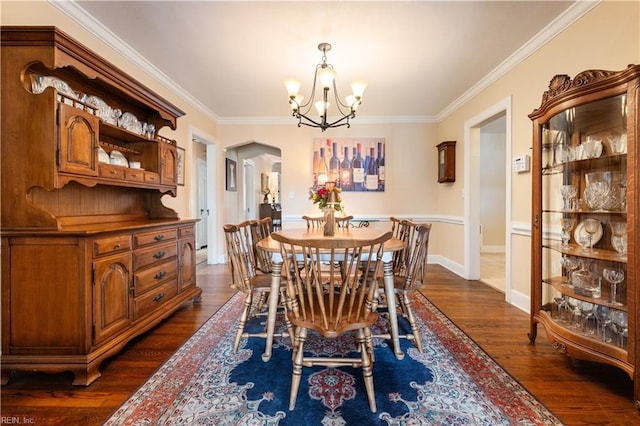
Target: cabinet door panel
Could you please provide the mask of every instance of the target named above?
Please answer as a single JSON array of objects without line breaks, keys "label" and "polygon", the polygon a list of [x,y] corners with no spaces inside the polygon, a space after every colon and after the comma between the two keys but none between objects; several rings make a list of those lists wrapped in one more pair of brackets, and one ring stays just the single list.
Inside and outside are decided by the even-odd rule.
[{"label": "cabinet door panel", "polygon": [[179,247],[179,290],[182,291],[190,286],[195,285],[196,279],[195,243],[195,238],[189,238],[180,240]]},{"label": "cabinet door panel", "polygon": [[60,104],[60,125],[59,170],[63,172],[91,176],[97,176],[97,160],[98,134],[99,118],[80,109],[64,104]]},{"label": "cabinet door panel", "polygon": [[161,159],[160,182],[165,185],[177,185],[177,151],[176,147],[167,143],[162,143],[160,153],[161,151]]},{"label": "cabinet door panel", "polygon": [[131,253],[120,255],[94,262],[94,326],[95,330],[94,341],[96,345],[129,326],[132,321],[132,305],[130,297]]}]

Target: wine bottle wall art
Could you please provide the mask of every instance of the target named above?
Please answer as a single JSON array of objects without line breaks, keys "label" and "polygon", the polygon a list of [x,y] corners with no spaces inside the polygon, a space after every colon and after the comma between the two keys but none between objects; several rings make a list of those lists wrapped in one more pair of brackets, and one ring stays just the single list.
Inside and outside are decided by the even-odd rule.
[{"label": "wine bottle wall art", "polygon": [[386,175],[385,168],[386,157],[385,138],[315,138],[313,142],[313,171],[312,182],[313,186],[324,184],[325,180],[335,181],[337,186],[346,192],[384,192]]}]

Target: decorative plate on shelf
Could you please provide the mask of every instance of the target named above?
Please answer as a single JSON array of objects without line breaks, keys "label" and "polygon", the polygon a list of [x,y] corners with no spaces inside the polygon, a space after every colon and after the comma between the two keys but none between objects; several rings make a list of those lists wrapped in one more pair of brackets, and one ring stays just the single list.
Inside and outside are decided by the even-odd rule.
[{"label": "decorative plate on shelf", "polygon": [[126,158],[120,151],[116,150],[112,150],[110,154],[110,164],[115,165],[126,167],[130,167],[127,159]]},{"label": "decorative plate on shelf", "polygon": [[110,157],[105,150],[101,147],[99,147],[98,150],[98,161],[101,163],[110,163]]},{"label": "decorative plate on shelf", "polygon": [[[587,248],[589,244],[589,235],[585,229],[585,222],[581,221],[576,227],[574,231],[574,239],[577,244],[585,248]],[[599,221],[596,232],[593,234],[591,244],[593,246],[599,242],[602,237],[603,233],[603,229],[602,225]]]}]

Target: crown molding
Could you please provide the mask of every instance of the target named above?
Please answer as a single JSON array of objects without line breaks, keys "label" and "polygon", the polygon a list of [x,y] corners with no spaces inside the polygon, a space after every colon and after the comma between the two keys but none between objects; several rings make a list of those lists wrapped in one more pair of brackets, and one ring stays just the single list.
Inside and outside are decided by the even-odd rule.
[{"label": "crown molding", "polygon": [[218,121],[219,117],[213,112],[150,62],[139,53],[87,12],[73,0],[65,1],[48,0],[49,3],[80,25],[84,29],[98,38],[126,59],[141,69],[185,101],[214,121]]},{"label": "crown molding", "polygon": [[599,4],[603,0],[578,0],[573,4],[564,12],[546,26],[520,48],[452,103],[437,115],[437,120],[442,121],[470,100],[525,60],[527,58],[534,53]]},{"label": "crown molding", "polygon": [[[446,118],[470,100],[499,79],[599,4],[603,0],[578,0],[504,61],[438,114],[436,116],[358,117],[358,123],[369,124],[421,124],[438,123]],[[243,124],[247,125],[266,124],[291,124],[291,117],[220,117],[161,71],[116,35],[89,14],[81,7],[73,1],[63,1],[47,0],[52,5],[83,27],[87,31],[97,37],[132,63],[137,66],[206,116],[222,125]]]}]

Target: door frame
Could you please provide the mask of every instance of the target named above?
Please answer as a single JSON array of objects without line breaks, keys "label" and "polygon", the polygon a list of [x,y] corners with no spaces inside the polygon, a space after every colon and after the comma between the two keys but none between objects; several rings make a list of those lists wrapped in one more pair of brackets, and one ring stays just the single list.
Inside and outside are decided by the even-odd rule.
[{"label": "door frame", "polygon": [[[207,196],[208,192],[207,165],[206,159],[196,158],[196,176],[197,182],[196,186],[197,190],[197,204],[196,211],[201,221],[196,224],[196,245],[197,249],[207,246],[208,248],[208,242],[207,238],[209,217],[210,213]],[[203,189],[200,185],[202,175],[202,171],[204,171],[204,176],[205,184]],[[206,220],[204,224],[208,227],[202,233],[202,229],[199,225],[205,220]],[[202,211],[207,211],[206,219],[203,219]],[[200,143],[199,140],[193,143]],[[202,237],[200,233],[204,234]],[[195,156],[195,150],[194,152],[194,158]],[[204,194],[202,191],[204,188]]]},{"label": "door frame", "polygon": [[[218,173],[217,156],[217,145],[214,141],[214,138],[199,130],[191,127],[191,156],[189,164],[197,164],[197,157],[193,145],[193,141],[199,142],[205,144],[206,148],[207,179],[208,185],[206,200],[208,208],[210,212],[207,222],[207,264],[211,264],[224,263],[224,258],[220,256],[221,250],[218,243],[218,235],[217,228],[222,226],[220,214],[218,214],[218,209],[219,201],[217,198],[217,177]],[[190,200],[189,204],[190,216],[194,218],[199,217],[198,208],[198,190],[197,167],[189,167],[188,174],[190,179],[190,183],[196,182],[190,185]]]},{"label": "door frame", "polygon": [[464,225],[464,270],[465,278],[471,280],[478,280],[480,276],[480,203],[479,196],[480,172],[479,155],[472,156],[475,146],[480,143],[480,128],[488,122],[501,115],[505,115],[506,128],[505,133],[505,165],[506,181],[505,215],[505,300],[511,303],[512,276],[511,260],[512,256],[511,207],[512,175],[509,165],[512,154],[512,100],[509,96],[464,123]]}]

